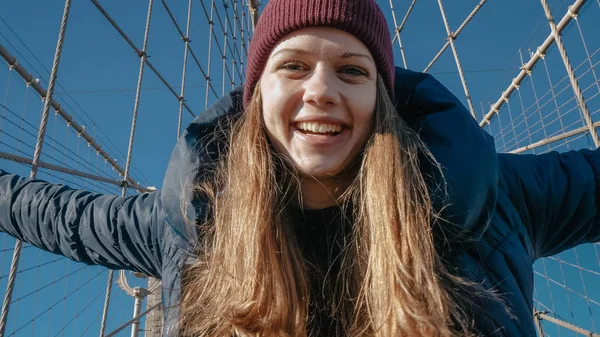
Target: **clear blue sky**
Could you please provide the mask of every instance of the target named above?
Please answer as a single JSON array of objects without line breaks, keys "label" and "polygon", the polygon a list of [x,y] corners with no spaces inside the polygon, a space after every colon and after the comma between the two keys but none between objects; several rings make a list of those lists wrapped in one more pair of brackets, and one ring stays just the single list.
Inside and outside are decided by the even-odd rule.
[{"label": "clear blue sky", "polygon": [[[71,114],[124,166],[140,59],[89,1],[73,1],[60,68],[57,97]],[[517,73],[521,64],[519,48],[525,59],[550,33],[539,0],[489,0],[456,42],[478,118],[482,119],[481,102],[486,113]],[[83,335],[96,336],[100,323],[94,321],[102,307],[107,273],[100,268],[88,267],[20,301],[14,306],[7,331],[12,333],[55,302],[61,303],[15,334],[19,336],[81,336],[87,325],[92,327]],[[46,88],[49,75],[44,68],[51,69],[64,3],[56,0],[4,1],[0,6],[0,41]],[[150,70],[146,67],[134,148],[132,176],[143,184],[160,187],[171,150],[176,141],[178,102]],[[549,90],[544,67],[539,65],[534,74],[536,93],[532,91],[530,81],[523,85],[521,97],[515,96],[510,101],[514,121],[523,109],[527,110],[530,133],[521,133],[524,122],[514,127],[516,141],[498,132],[511,122],[506,107],[489,131],[496,136],[499,150],[511,150],[538,140],[580,121],[579,111],[571,109],[570,88],[556,94],[563,124],[546,122],[543,128],[535,110],[535,94],[541,96]],[[418,1],[402,35],[409,69],[422,71],[444,43],[446,34],[436,1]],[[183,55],[183,44],[160,1],[155,1],[148,51],[151,61],[170,84],[179,92]],[[600,305],[586,303],[581,296],[573,295],[567,298],[565,290],[551,282],[552,301],[544,278],[537,278],[538,296],[563,317],[589,329],[593,329],[592,317],[600,331]],[[12,111],[38,127],[41,104],[32,91],[27,94],[22,81],[14,73],[11,78],[4,62],[0,63],[0,101]],[[562,265],[554,260],[546,260],[546,270],[552,279],[562,283],[563,276],[573,291],[584,292],[580,274],[569,262],[600,273],[600,264],[592,245],[579,248],[577,258],[572,251],[561,255]],[[100,2],[137,46],[141,48],[148,1],[122,1],[106,0]],[[24,273],[18,279],[17,298],[83,266],[62,260]],[[191,31],[192,47],[204,69],[208,69],[208,27],[200,1],[194,1]],[[59,143],[66,144],[74,154],[95,164],[97,156],[70,131],[65,131],[64,122],[51,117],[48,132]],[[430,72],[467,104],[452,54],[449,48]],[[185,100],[196,114],[201,113],[205,105],[205,80],[190,56]],[[584,7],[580,22],[590,54],[600,48],[600,38],[597,33],[600,16],[600,2],[594,0]],[[15,153],[15,147],[31,158],[32,150],[7,136],[23,137],[25,144],[35,144],[27,135],[17,136],[20,129],[5,122],[0,137],[0,151]],[[455,30],[479,0],[444,1],[451,29]],[[130,318],[133,301],[114,288],[116,299],[112,302],[110,326],[114,327]],[[565,33],[565,42],[575,67],[586,60],[577,26],[572,25]],[[54,151],[47,146],[42,160],[66,163],[71,167],[86,171],[85,161],[69,160],[59,146]],[[55,260],[54,256],[30,248],[25,250],[21,265],[21,269]],[[554,46],[547,58],[551,79],[556,84],[565,76],[564,67]],[[220,95],[222,88],[221,58],[214,41],[211,68],[214,88]],[[592,272],[584,271],[585,290],[593,301],[600,302],[600,278]],[[12,240],[1,235],[0,275],[6,275],[10,263]],[[91,189],[98,188],[92,183],[42,171],[38,177]],[[187,1],[167,1],[182,30],[187,16]],[[577,71],[588,98],[596,93],[588,67]],[[572,1],[550,0],[556,21],[562,17]],[[589,146],[589,138],[585,137],[557,145],[558,151]],[[15,173],[28,174],[27,167],[0,160],[0,167]],[[411,1],[394,1],[397,20],[401,21]],[[215,16],[215,35],[223,48],[223,34]],[[573,335],[548,325],[550,335],[569,336]],[[392,23],[389,1],[378,1]],[[589,100],[590,111],[599,111],[600,98]],[[100,163],[100,173],[117,179],[116,175]],[[65,301],[59,301],[82,284],[87,284]],[[235,83],[242,83],[233,68],[228,50],[229,70],[236,74]],[[221,18],[225,22],[225,12],[220,1],[216,1]],[[396,65],[402,65],[399,49],[395,43]],[[100,191],[119,194],[119,189],[102,187]],[[553,102],[539,111],[552,114]],[[538,263],[535,270],[545,274],[544,265]],[[184,111],[184,125],[191,121],[191,116]],[[78,312],[78,316],[65,330],[60,331]],[[599,53],[591,57],[592,64],[600,60]],[[0,278],[0,288],[4,289],[6,278]],[[214,102],[217,96],[210,94],[209,103]],[[543,147],[533,152],[547,151],[550,147]],[[210,12],[210,1],[203,1]],[[93,164],[86,168],[95,173]]]}]

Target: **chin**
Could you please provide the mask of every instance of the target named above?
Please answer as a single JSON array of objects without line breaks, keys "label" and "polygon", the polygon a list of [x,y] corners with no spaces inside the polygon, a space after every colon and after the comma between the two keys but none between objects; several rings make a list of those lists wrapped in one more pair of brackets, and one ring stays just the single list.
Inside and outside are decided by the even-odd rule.
[{"label": "chin", "polygon": [[304,176],[311,177],[318,179],[324,179],[334,177],[338,175],[339,173],[343,171],[343,167],[331,165],[295,165],[300,175]]}]

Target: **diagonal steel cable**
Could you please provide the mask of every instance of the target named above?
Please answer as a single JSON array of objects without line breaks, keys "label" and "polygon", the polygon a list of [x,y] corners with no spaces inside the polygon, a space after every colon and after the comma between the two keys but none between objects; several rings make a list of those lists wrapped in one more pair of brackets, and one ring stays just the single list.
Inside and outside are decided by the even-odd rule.
[{"label": "diagonal steel cable", "polygon": [[[163,6],[167,12],[171,21],[172,21],[178,32],[182,41],[187,44],[187,50],[190,54],[194,60],[197,66],[205,79],[208,77],[203,67],[202,67],[191,46],[191,40],[189,34],[184,34],[172,13],[166,1],[161,0]],[[216,98],[220,97],[219,96],[214,88],[210,82],[210,88],[213,92]]]},{"label": "diagonal steel cable", "polygon": [[52,304],[52,305],[22,325],[10,334],[9,336],[13,336],[19,331],[26,327],[27,325],[43,315],[54,307],[65,301],[71,296],[76,293],[82,288],[86,285],[90,283],[95,279],[101,275],[104,271],[101,271],[98,273],[90,279],[85,283],[74,289],[68,293],[61,299]]},{"label": "diagonal steel cable", "polygon": [[438,0],[438,3],[444,24],[446,30],[449,43],[453,52],[456,64],[463,87],[465,95],[467,99],[468,107],[474,119],[475,117],[475,111],[472,102],[470,92],[468,88],[464,74],[458,54],[454,41],[456,38],[450,29],[450,27],[446,15],[442,0]]},{"label": "diagonal steel cable", "polygon": [[[72,128],[87,142],[89,146],[93,147],[104,160],[110,163],[113,168],[121,175],[125,172],[97,142],[97,141],[86,132],[85,127],[76,122],[73,117],[66,113],[62,106],[52,98],[49,100],[52,107],[67,123]],[[40,84],[36,82],[31,74],[18,63],[16,58],[9,53],[1,44],[0,47],[0,54],[6,61],[23,79],[27,83],[42,97],[47,97],[47,90],[43,88]],[[135,182],[132,178],[128,183],[135,184]]]},{"label": "diagonal steel cable", "polygon": [[552,31],[552,35],[554,35],[556,44],[560,53],[570,79],[573,90],[577,99],[577,102],[583,114],[589,130],[590,135],[596,147],[600,147],[600,141],[590,113],[579,84],[570,61],[567,55],[566,50],[563,44],[561,35],[555,23],[549,6],[546,0],[541,0],[542,5]]},{"label": "diagonal steel cable", "polygon": [[[480,123],[480,127],[489,122],[500,109],[504,103],[518,87],[522,81],[526,78],[528,71],[531,71],[542,57],[555,42],[555,36],[553,32],[551,32],[543,43],[537,49],[528,62],[522,68],[519,74],[512,81],[506,90],[502,92],[501,97],[490,108],[489,112],[484,117]],[[577,14],[587,0],[576,0],[557,25],[555,25],[557,34],[561,33],[571,21],[573,18],[572,14]]]},{"label": "diagonal steel cable", "polygon": [[393,23],[395,28],[394,31],[395,34],[392,43],[398,41],[399,48],[401,53],[401,55],[403,62],[404,68],[408,68],[405,54],[403,46],[401,37],[401,33],[408,18],[417,0],[413,0],[407,12],[401,25],[399,26],[397,22],[395,11],[393,4],[393,0],[388,1],[390,5],[390,9],[392,16]]},{"label": "diagonal steel cable", "polygon": [[[55,55],[47,93],[45,94],[44,108],[36,145],[31,168],[30,177],[35,178],[37,174],[38,166],[49,113],[51,105],[53,91],[56,80],[59,63],[62,52],[62,48],[70,10],[71,0],[66,0],[64,8],[58,40],[56,47]],[[16,239],[15,247],[7,284],[7,288],[4,299],[0,319],[0,337],[4,336],[8,314],[11,302],[22,245],[22,241]]]},{"label": "diagonal steel cable", "polygon": [[[117,31],[136,53],[137,55],[141,57],[142,50],[138,49],[133,42],[114,20],[97,0],[90,0],[95,6],[107,20]],[[168,82],[150,61],[145,57],[144,61],[157,77],[174,96],[178,99],[179,96]],[[184,102],[184,106],[191,116],[195,117],[196,116],[188,105]]]},{"label": "diagonal steel cable", "polygon": [[[62,86],[60,81],[56,80],[56,84],[63,92],[55,92],[54,97],[59,96],[66,95],[83,114],[85,118],[81,118],[82,120],[86,119],[95,129],[97,126],[90,116],[66,89]],[[0,19],[13,35],[45,71],[50,75],[50,71],[39,59],[12,27],[0,16]],[[101,142],[106,144],[116,153],[120,154],[121,159],[125,160],[125,156],[109,137],[106,134],[102,129],[99,129],[100,135],[98,138]],[[38,74],[37,82],[43,77],[39,71],[27,60],[9,40],[5,38],[8,44],[15,50],[17,54],[21,56],[20,60],[28,65],[31,70]],[[80,118],[80,117],[76,110],[68,101],[62,100],[64,105],[73,113],[75,117]],[[148,180],[136,168],[136,174],[142,177],[145,182],[149,185]],[[27,81],[28,88],[32,84]],[[0,31],[0,36],[4,36]]]},{"label": "diagonal steel cable", "polygon": [[[129,173],[133,150],[133,142],[134,142],[141,91],[145,66],[147,63],[147,56],[146,54],[153,7],[153,0],[149,0],[142,50],[139,51],[140,62],[136,92],[129,140],[124,176],[122,191],[122,196],[125,196],[127,191],[127,180]],[[100,336],[103,336],[106,328],[106,321],[108,312],[110,295],[112,286],[113,273],[112,269],[109,273],[106,295],[105,299],[102,319],[101,323]]]},{"label": "diagonal steel cable", "polygon": [[191,21],[192,11],[192,0],[188,0],[188,10],[187,17],[186,32],[184,40],[184,53],[182,75],[180,96],[179,99],[179,108],[177,128],[177,137],[179,138],[181,131],[183,102],[184,98],[187,72],[187,62],[189,46],[190,38],[189,40],[190,32]]},{"label": "diagonal steel cable", "polygon": [[[455,32],[452,33],[454,41],[456,40],[466,26],[473,18],[479,11],[486,2],[488,0],[481,0],[472,11]],[[427,72],[437,61],[445,51],[451,43],[449,38],[442,47],[430,62],[427,67],[422,72]]]}]

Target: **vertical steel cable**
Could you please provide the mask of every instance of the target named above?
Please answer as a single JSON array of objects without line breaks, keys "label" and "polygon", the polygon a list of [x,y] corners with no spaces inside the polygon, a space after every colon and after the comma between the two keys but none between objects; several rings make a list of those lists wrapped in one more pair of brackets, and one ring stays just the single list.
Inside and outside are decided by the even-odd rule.
[{"label": "vertical steel cable", "polygon": [[459,74],[463,87],[467,100],[468,106],[473,118],[475,118],[475,114],[471,98],[464,74],[457,51],[456,47],[454,43],[455,35],[451,31],[448,23],[443,5],[442,0],[438,0],[438,2],[448,37],[448,40],[452,49]]},{"label": "vertical steel cable", "polygon": [[[222,59],[222,94],[224,97],[225,93],[226,73],[227,63],[227,52],[225,49]],[[227,31],[227,27],[225,27],[224,36],[224,43],[227,43],[228,37]]]},{"label": "vertical steel cable", "polygon": [[[141,86],[143,81],[143,77],[147,54],[146,54],[153,4],[153,0],[149,0],[143,45],[142,49],[137,53],[140,58],[140,63],[138,79],[131,127],[126,164],[124,170],[122,190],[121,192],[124,197],[127,191],[129,174],[133,148],[133,143],[135,134],[141,91]],[[108,310],[114,272],[111,270],[109,273],[106,295],[101,324],[100,335],[102,337],[105,333]]]},{"label": "vertical steel cable", "polygon": [[404,20],[402,26],[398,26],[395,11],[393,4],[393,0],[390,0],[389,3],[393,21],[395,28],[395,35],[394,40],[397,40],[400,49],[401,55],[403,62],[404,68],[408,68],[405,54],[401,38],[401,32],[403,29],[403,25],[411,12],[417,0],[413,0],[408,10]]},{"label": "vertical steel cable", "polygon": [[[208,41],[209,43],[207,53],[208,53],[207,58],[207,73],[205,78],[206,82],[205,103],[205,110],[208,106],[209,100],[208,101],[209,95],[209,87],[211,83],[211,64],[212,46],[212,42],[214,35],[214,22],[213,18],[215,5],[213,0],[211,4],[211,8],[209,20],[209,37]],[[223,48],[224,52],[226,53],[227,48]],[[227,35],[226,30],[224,33],[226,37]],[[225,59],[225,56],[222,57]]]},{"label": "vertical steel cable", "polygon": [[[462,31],[478,12],[487,0],[481,0],[478,4],[472,11],[465,20],[453,34],[454,41],[456,40]],[[423,72],[427,72],[437,61],[448,47],[450,44],[450,40],[447,40],[445,43],[425,69],[424,68]]]},{"label": "vertical steel cable", "polygon": [[0,118],[0,135],[1,135],[3,127],[3,123],[5,118],[6,107],[8,102],[9,91],[13,69],[13,65],[9,65],[9,71],[5,93],[5,97],[4,102],[2,109],[2,114]]},{"label": "vertical steel cable", "polygon": [[594,81],[598,90],[599,94],[600,92],[600,81],[596,73],[594,64],[592,62],[592,57],[589,52],[585,38],[584,38],[582,29],[578,19],[578,14],[574,13],[573,12],[573,17],[575,20],[582,43],[582,45],[584,48],[586,55],[586,59],[590,65],[590,69],[593,75]]},{"label": "vertical steel cable", "polygon": [[[71,0],[66,0],[61,22],[61,26],[55,52],[53,64],[49,81],[49,85],[44,102],[44,107],[34,154],[30,175],[31,178],[35,178],[37,174],[39,161],[48,120],[49,113],[59,65],[70,10]],[[4,337],[7,319],[15,281],[22,245],[21,241],[17,240],[15,246],[8,279],[7,288],[5,295],[0,318],[0,337]]]},{"label": "vertical steel cable", "polygon": [[596,147],[600,147],[600,141],[590,113],[577,79],[574,73],[572,66],[568,57],[560,34],[555,23],[549,6],[546,0],[541,0],[542,5],[556,43],[558,49],[566,69],[578,104],[582,112],[588,128],[591,137]]},{"label": "vertical steel cable", "polygon": [[246,42],[245,31],[244,18],[245,18],[243,10],[240,12],[242,13],[240,16],[238,9],[238,2],[237,0],[233,0],[233,4],[234,18],[236,20],[237,24],[240,28],[240,40],[243,52],[243,53],[244,58],[247,54],[248,50]]},{"label": "vertical steel cable", "polygon": [[[192,0],[189,0],[188,6],[188,10],[186,30],[186,34],[184,40],[185,44],[183,66],[182,75],[181,90],[179,100],[180,104],[179,105],[178,123],[177,132],[177,137],[179,138],[181,131],[182,117],[185,87],[187,72],[187,62],[189,47],[190,37],[189,39],[190,33],[191,14],[192,8]],[[205,93],[208,95],[208,85]]]},{"label": "vertical steel cable", "polygon": [[[547,78],[550,90],[554,104],[555,108],[561,128],[561,130],[565,131],[565,127],[563,121],[563,120],[560,115],[560,110],[559,105],[557,100],[557,96],[554,90],[554,85],[551,79],[548,66],[546,61],[545,59],[545,55],[543,55],[542,58],[542,62],[543,62],[546,74],[546,78]],[[567,149],[571,149],[569,143],[565,141],[565,145],[567,146]]]},{"label": "vertical steel cable", "polygon": [[[544,139],[548,137],[546,128],[544,120],[544,117],[541,112],[541,108],[538,95],[536,89],[534,81],[532,74],[532,71],[529,71],[528,74],[532,89],[534,97],[535,103],[540,120],[541,125],[544,136]],[[525,65],[523,57],[522,52],[523,51],[519,50],[519,54],[522,67],[523,66]]]}]

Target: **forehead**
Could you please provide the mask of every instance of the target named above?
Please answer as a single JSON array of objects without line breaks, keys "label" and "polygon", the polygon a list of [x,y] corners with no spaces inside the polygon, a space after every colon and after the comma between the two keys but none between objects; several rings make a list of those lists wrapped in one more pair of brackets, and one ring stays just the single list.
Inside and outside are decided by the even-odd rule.
[{"label": "forehead", "polygon": [[311,54],[331,56],[338,56],[344,54],[364,54],[373,59],[367,47],[357,38],[351,34],[338,29],[327,27],[310,27],[297,30],[282,38],[271,52],[270,57],[280,55],[289,52],[303,52]]}]

